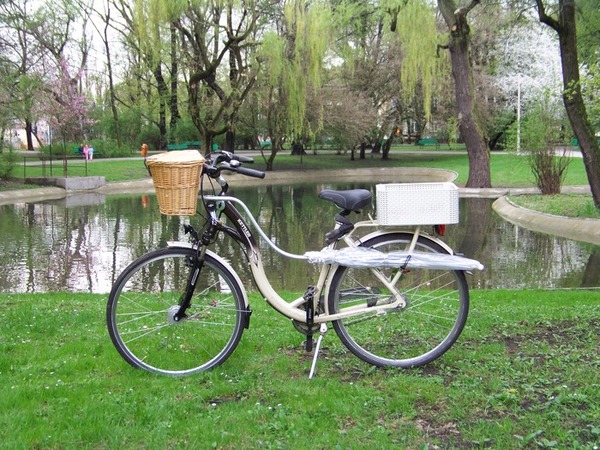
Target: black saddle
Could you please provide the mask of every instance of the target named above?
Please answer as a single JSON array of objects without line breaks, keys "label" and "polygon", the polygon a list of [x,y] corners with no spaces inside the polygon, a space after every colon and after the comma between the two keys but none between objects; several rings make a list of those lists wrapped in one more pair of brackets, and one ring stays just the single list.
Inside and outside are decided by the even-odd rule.
[{"label": "black saddle", "polygon": [[337,206],[342,209],[351,211],[358,212],[371,201],[372,194],[369,190],[363,189],[341,190],[337,190],[325,189],[320,192],[318,196],[319,198],[333,202]]}]

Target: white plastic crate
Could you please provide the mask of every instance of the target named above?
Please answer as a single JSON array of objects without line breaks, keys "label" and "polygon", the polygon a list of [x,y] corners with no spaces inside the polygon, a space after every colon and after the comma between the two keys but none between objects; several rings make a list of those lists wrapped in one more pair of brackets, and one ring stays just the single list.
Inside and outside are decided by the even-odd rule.
[{"label": "white plastic crate", "polygon": [[451,182],[439,182],[437,183],[413,183],[391,184],[380,184],[376,186],[377,222],[381,225],[427,225],[450,224],[459,222],[459,195],[458,188]]}]

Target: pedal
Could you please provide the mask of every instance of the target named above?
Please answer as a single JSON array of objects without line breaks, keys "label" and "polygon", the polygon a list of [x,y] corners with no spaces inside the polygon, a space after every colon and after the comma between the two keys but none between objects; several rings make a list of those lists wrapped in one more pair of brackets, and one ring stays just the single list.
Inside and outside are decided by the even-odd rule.
[{"label": "pedal", "polygon": [[316,365],[320,349],[321,344],[324,336],[328,329],[327,325],[323,322],[320,327],[320,334],[318,339],[317,342],[314,354],[311,369],[309,375],[309,379],[312,379],[314,375],[316,369]]},{"label": "pedal", "polygon": [[314,341],[312,337],[312,335],[307,335],[307,337],[303,344],[304,350],[308,353],[312,352],[314,343]]}]

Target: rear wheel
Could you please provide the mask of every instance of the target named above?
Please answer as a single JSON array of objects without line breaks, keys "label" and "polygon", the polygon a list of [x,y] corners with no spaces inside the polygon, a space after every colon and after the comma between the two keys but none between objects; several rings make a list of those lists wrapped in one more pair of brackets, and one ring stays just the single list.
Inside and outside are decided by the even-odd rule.
[{"label": "rear wheel", "polygon": [[166,248],[146,254],[127,267],[114,284],[107,303],[107,320],[108,330],[113,343],[123,358],[132,365],[153,372],[175,376],[191,374],[209,369],[223,362],[236,348],[248,319],[249,312],[245,306],[243,291],[232,271],[215,257],[207,254],[189,307],[184,318],[178,321],[174,318],[179,308],[178,304],[185,289],[195,251],[187,248]]},{"label": "rear wheel", "polygon": [[[333,321],[333,327],[344,345],[355,355],[367,362],[378,366],[415,367],[424,365],[440,357],[455,343],[463,329],[468,316],[469,302],[468,288],[463,271],[449,270],[411,269],[397,278],[398,269],[377,269],[388,281],[399,278],[395,286],[406,303],[405,307]],[[350,268],[339,266],[333,276],[328,301],[329,313],[338,313],[357,305],[382,305],[393,301],[390,291],[373,273],[374,269]],[[407,250],[414,234],[398,232],[377,236],[364,242],[362,246],[376,248],[383,252]],[[414,251],[433,253],[447,253],[444,248],[431,239],[420,236]]]}]

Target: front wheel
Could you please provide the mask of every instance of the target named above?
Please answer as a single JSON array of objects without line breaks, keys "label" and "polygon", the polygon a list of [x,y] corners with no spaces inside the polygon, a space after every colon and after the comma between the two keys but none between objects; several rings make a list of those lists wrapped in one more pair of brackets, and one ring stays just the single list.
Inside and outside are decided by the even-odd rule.
[{"label": "front wheel", "polygon": [[164,248],[144,255],[127,267],[114,284],[107,303],[107,323],[110,336],[114,345],[123,358],[133,366],[157,373],[174,376],[187,375],[209,369],[223,362],[235,349],[247,324],[249,314],[242,288],[233,272],[223,262],[207,253],[186,316],[180,320],[175,320],[181,297],[185,290],[195,250],[184,248]]},{"label": "front wheel", "polygon": [[[407,368],[422,366],[440,357],[455,343],[463,329],[467,318],[469,306],[469,294],[464,272],[455,270],[410,269],[401,274],[395,269],[380,269],[350,268],[339,266],[334,273],[328,295],[329,313],[339,313],[348,308],[364,305],[383,305],[392,299],[390,291],[372,271],[378,270],[388,281],[396,280],[395,288],[406,303],[405,307],[351,317],[333,322],[334,329],[344,345],[354,354],[368,363],[378,366],[391,366]],[[407,250],[414,234],[397,232],[377,236],[364,242],[362,246],[375,248],[383,252]],[[438,253],[447,253],[444,248],[431,239],[420,235],[414,250],[419,252]]]}]

